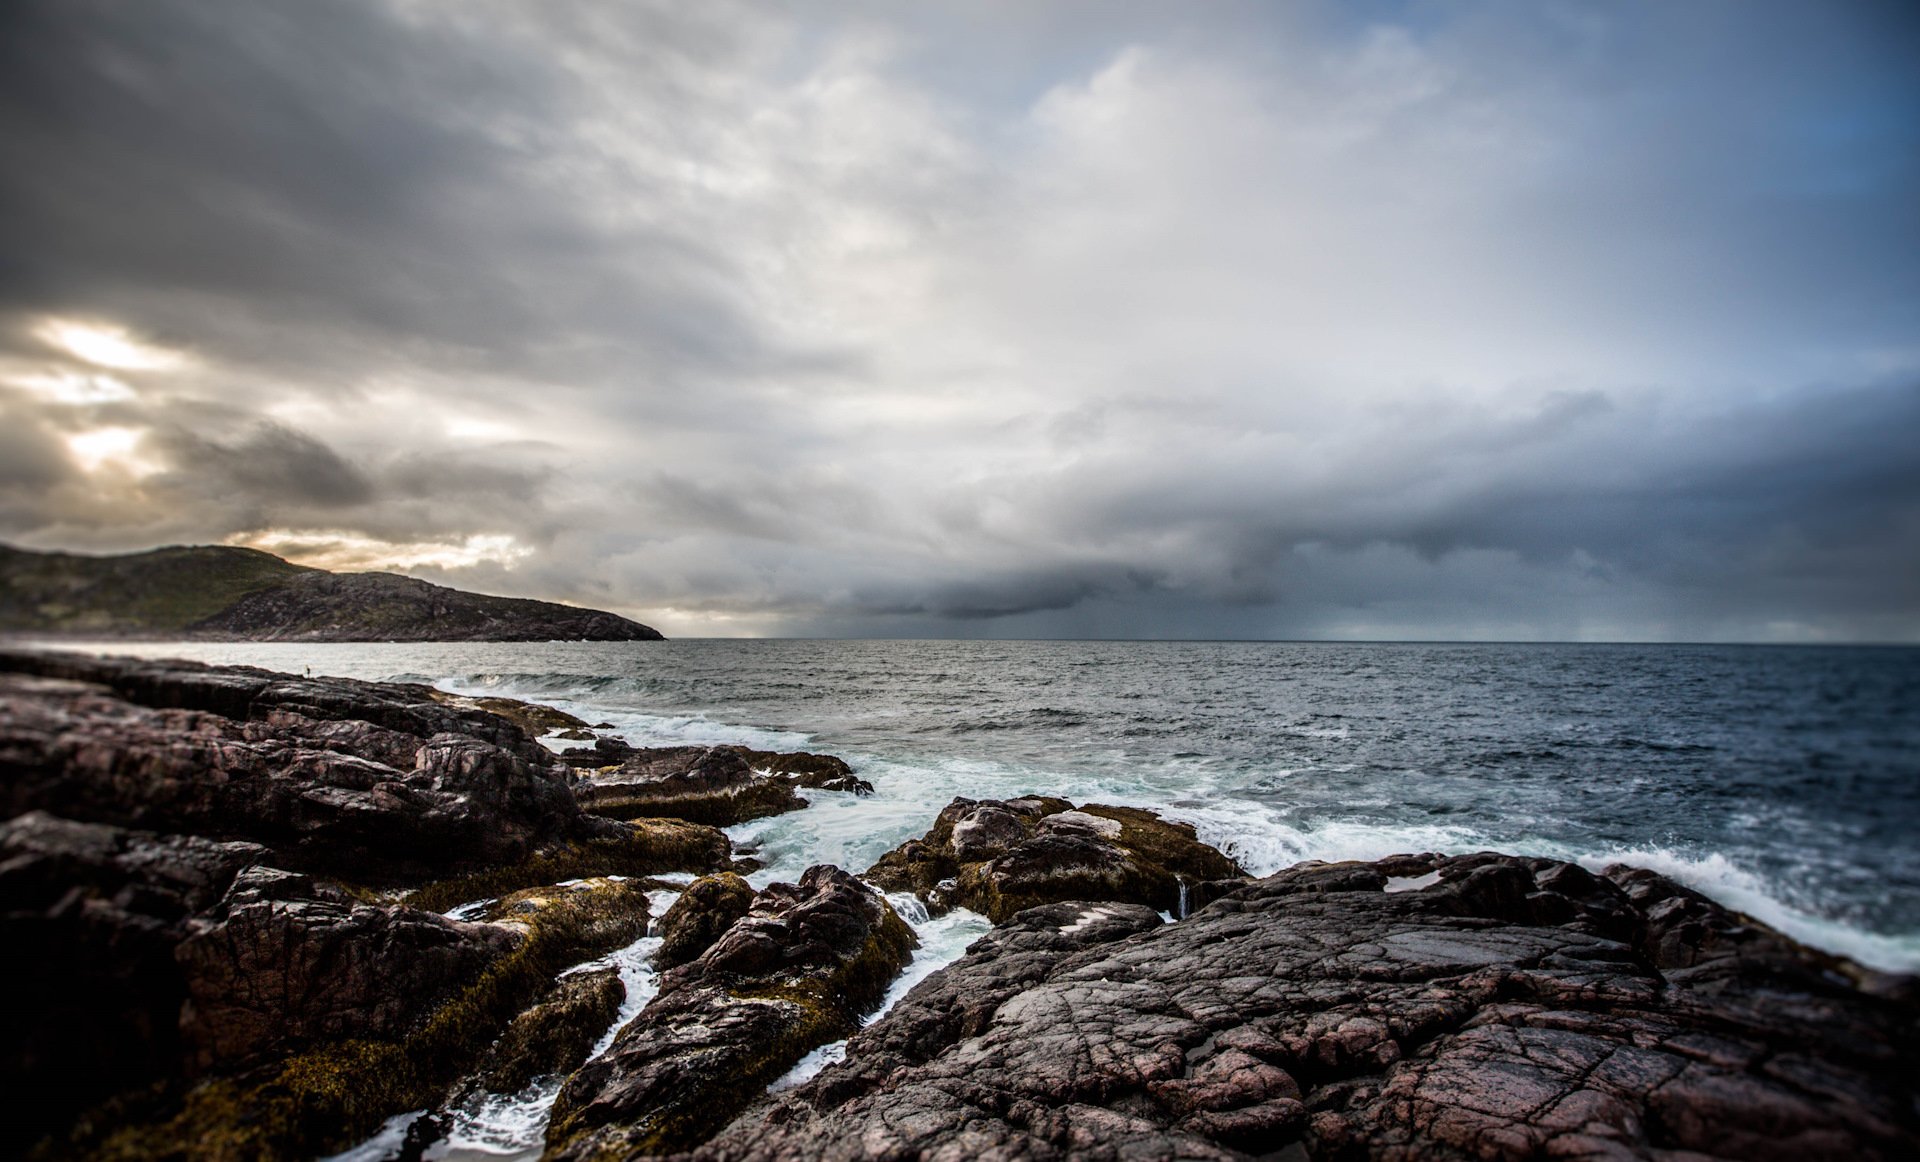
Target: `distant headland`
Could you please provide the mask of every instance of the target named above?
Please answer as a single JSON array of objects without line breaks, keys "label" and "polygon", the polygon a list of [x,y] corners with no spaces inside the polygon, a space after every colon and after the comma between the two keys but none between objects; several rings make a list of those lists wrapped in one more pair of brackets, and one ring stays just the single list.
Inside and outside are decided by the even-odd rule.
[{"label": "distant headland", "polygon": [[0,634],[107,638],[254,641],[430,641],[663,640],[658,630],[611,613],[542,601],[474,594],[391,573],[339,573],[298,565],[263,551],[231,546],[175,546],[116,556],[41,553],[0,545]]}]

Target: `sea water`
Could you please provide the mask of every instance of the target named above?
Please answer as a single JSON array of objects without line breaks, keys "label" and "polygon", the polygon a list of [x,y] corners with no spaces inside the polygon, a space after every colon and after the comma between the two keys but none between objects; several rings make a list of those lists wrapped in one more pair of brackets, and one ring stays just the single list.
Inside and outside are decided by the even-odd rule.
[{"label": "sea water", "polygon": [[108,650],[373,679],[400,679],[557,704],[640,745],[726,742],[840,754],[877,787],[870,798],[810,791],[811,809],[731,829],[768,866],[752,880],[792,879],[814,862],[858,870],[926,826],[952,797],[1009,797],[1029,793],[1148,807],[1186,821],[1257,875],[1308,859],[1373,858],[1397,852],[1494,850],[1653,867],[1809,942],[1880,968],[1920,970],[1920,648],[1646,645],[691,640],[635,643],[439,644],[117,643]]}]

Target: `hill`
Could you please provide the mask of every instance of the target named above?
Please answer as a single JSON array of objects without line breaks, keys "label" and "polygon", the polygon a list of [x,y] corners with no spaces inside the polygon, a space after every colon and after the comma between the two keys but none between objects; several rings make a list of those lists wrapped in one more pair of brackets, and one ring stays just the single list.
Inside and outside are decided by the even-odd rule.
[{"label": "hill", "polygon": [[661,640],[657,630],[610,613],[534,600],[478,595],[390,573],[335,573],[294,564],[259,550],[223,546],[171,547],[118,556],[41,553],[0,545],[0,633],[70,636],[273,641],[450,641]]}]

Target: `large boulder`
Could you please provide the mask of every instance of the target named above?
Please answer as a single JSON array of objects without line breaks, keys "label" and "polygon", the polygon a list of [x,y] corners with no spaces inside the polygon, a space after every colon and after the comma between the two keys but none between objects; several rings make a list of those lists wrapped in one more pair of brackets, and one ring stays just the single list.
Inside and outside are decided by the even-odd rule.
[{"label": "large boulder", "polygon": [[1507,1160],[1538,1159],[1896,1159],[1920,1156],[1920,1130],[1911,1081],[1920,1065],[1909,980],[1890,979],[1807,949],[1647,871],[1615,870],[1601,877],[1564,862],[1486,855],[1298,867],[1236,889],[1179,923],[1155,926],[1110,904],[1060,905],[1024,913],[919,986],[850,1045],[846,1061],[731,1127],[697,1154],[711,1162],[922,1157],[1242,1159],[1247,1158]]},{"label": "large boulder", "polygon": [[1198,840],[1192,825],[1168,821],[1147,810],[1094,804],[1076,808],[1066,800],[1035,796],[1003,801],[957,798],[942,811],[927,834],[887,853],[863,877],[886,891],[914,892],[936,913],[963,906],[1000,922],[1029,907],[1068,900],[1133,902],[1176,914],[1183,910],[1189,886],[1244,875],[1231,859]]},{"label": "large boulder", "polygon": [[669,1152],[695,1146],[728,1122],[811,1049],[853,1033],[861,1015],[875,1007],[917,943],[910,929],[875,891],[835,867],[810,868],[797,884],[775,884],[755,895],[751,909],[698,958],[663,975],[659,994],[620,1034],[609,1050],[570,1077],[554,1106],[548,1138],[550,1158],[585,1159]]}]

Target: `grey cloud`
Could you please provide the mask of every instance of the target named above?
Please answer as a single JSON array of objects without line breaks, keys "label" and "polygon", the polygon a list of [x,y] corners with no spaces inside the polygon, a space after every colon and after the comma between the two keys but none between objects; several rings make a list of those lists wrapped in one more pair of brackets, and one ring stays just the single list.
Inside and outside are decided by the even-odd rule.
[{"label": "grey cloud", "polygon": [[175,466],[173,475],[158,485],[219,495],[238,494],[265,506],[288,505],[328,509],[364,504],[373,498],[375,488],[366,475],[329,447],[303,433],[273,424],[263,424],[235,443],[216,443],[184,431],[168,431],[157,438]]},{"label": "grey cloud", "polygon": [[[43,315],[110,321],[187,356],[181,369],[124,374],[135,399],[63,408],[0,393],[0,533],[52,547],[324,530],[398,544],[504,536],[533,554],[440,571],[444,580],[617,607],[680,633],[1557,636],[1920,636],[1920,471],[1903,438],[1919,428],[1920,22],[1898,5],[1166,4],[597,4],[26,1],[0,11],[0,369],[81,364],[33,338]],[[62,441],[104,426],[140,432],[156,473],[78,472]]]}]

